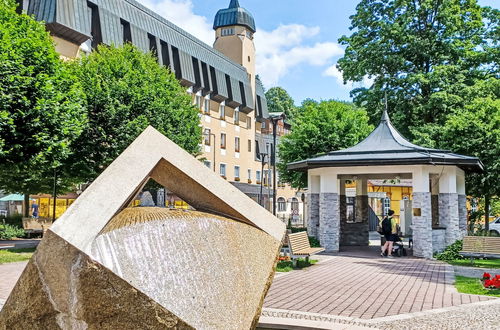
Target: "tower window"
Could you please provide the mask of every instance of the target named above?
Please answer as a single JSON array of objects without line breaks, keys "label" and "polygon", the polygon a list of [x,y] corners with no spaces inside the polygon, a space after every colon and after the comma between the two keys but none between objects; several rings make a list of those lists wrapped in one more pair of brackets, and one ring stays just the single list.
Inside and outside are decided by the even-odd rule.
[{"label": "tower window", "polygon": [[223,28],[221,32],[221,35],[224,36],[234,35],[235,33],[235,29],[233,28]]},{"label": "tower window", "polygon": [[250,39],[254,38],[253,37],[253,33],[252,32],[247,30],[246,32],[246,36]]}]

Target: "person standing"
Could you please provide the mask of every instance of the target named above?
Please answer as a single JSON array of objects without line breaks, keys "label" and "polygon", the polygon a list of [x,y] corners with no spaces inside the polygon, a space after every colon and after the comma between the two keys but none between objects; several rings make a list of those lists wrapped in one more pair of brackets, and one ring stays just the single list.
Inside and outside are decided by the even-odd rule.
[{"label": "person standing", "polygon": [[381,250],[381,256],[384,257],[387,250],[387,256],[392,258],[392,251],[394,242],[397,240],[397,223],[393,217],[394,213],[394,210],[389,210],[387,216],[383,219],[382,224],[382,228],[386,241],[384,245]]},{"label": "person standing", "polygon": [[32,218],[37,219],[39,218],[39,206],[36,202],[35,200],[32,204],[31,209],[32,207]]}]

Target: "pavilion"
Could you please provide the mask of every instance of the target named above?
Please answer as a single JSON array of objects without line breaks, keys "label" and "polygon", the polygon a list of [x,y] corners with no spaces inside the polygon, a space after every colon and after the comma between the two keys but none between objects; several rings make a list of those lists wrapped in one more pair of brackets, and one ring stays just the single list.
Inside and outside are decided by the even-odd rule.
[{"label": "pavilion", "polygon": [[[327,252],[338,252],[341,245],[368,245],[368,216],[370,209],[367,190],[368,179],[389,180],[412,179],[411,211],[402,226],[407,226],[406,234],[411,234],[413,238],[413,256],[432,258],[433,252],[440,251],[465,235],[467,230],[466,196],[465,187],[465,172],[473,171],[478,172],[483,171],[483,165],[478,158],[455,154],[449,151],[426,148],[411,143],[402,136],[393,126],[386,111],[384,111],[379,126],[364,140],[353,147],[328,153],[317,157],[288,164],[288,170],[308,171],[308,234],[317,237]],[[345,185],[346,181],[356,181],[356,220],[348,222],[346,216],[346,206]]]}]

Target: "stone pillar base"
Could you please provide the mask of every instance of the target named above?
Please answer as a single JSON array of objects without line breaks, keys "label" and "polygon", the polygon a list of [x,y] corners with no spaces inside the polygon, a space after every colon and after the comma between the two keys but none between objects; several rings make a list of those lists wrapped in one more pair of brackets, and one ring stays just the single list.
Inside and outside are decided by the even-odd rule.
[{"label": "stone pillar base", "polygon": [[461,234],[459,226],[459,213],[458,198],[458,194],[454,193],[439,193],[439,219],[440,227],[446,228],[445,237],[445,242],[446,246],[450,245],[461,238]]},{"label": "stone pillar base", "polygon": [[420,209],[420,215],[413,215],[412,221],[413,243],[413,255],[417,257],[432,258],[433,254],[432,237],[432,225],[431,202],[431,194],[428,192],[413,192],[413,209]]},{"label": "stone pillar base", "polygon": [[467,217],[466,200],[466,196],[464,195],[458,195],[458,202],[459,222],[459,227],[460,233],[462,238],[467,235],[468,228],[467,227]]},{"label": "stone pillar base", "polygon": [[326,252],[339,252],[340,221],[339,196],[337,193],[320,193],[320,204],[319,221],[320,225],[319,228],[320,242],[323,248],[324,247]]},{"label": "stone pillar base", "polygon": [[307,227],[308,235],[319,239],[318,227],[319,223],[319,193],[308,193],[308,222]]}]

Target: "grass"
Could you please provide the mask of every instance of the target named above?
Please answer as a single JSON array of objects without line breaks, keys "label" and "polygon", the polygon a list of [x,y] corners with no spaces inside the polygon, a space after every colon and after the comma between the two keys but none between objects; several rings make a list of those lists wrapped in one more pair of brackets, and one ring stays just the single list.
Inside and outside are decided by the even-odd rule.
[{"label": "grass", "polygon": [[29,260],[33,254],[35,250],[35,248],[27,248],[25,249],[10,249],[0,250],[0,264],[23,261]]},{"label": "grass", "polygon": [[455,285],[457,289],[460,293],[479,295],[483,295],[496,297],[500,297],[500,290],[489,290],[485,289],[479,279],[460,276],[456,276],[456,280]]},{"label": "grass", "polygon": [[500,259],[474,259],[474,263],[471,263],[470,259],[454,259],[456,260],[446,261],[450,264],[458,266],[474,267],[481,268],[496,268],[500,269]]},{"label": "grass", "polygon": [[[276,271],[279,272],[289,272],[293,270],[293,265],[292,261],[282,261],[278,262]],[[310,259],[307,263],[305,259],[300,258],[298,259],[297,260],[297,267],[294,269],[300,269],[308,267],[318,262],[318,260],[312,260]]]}]

